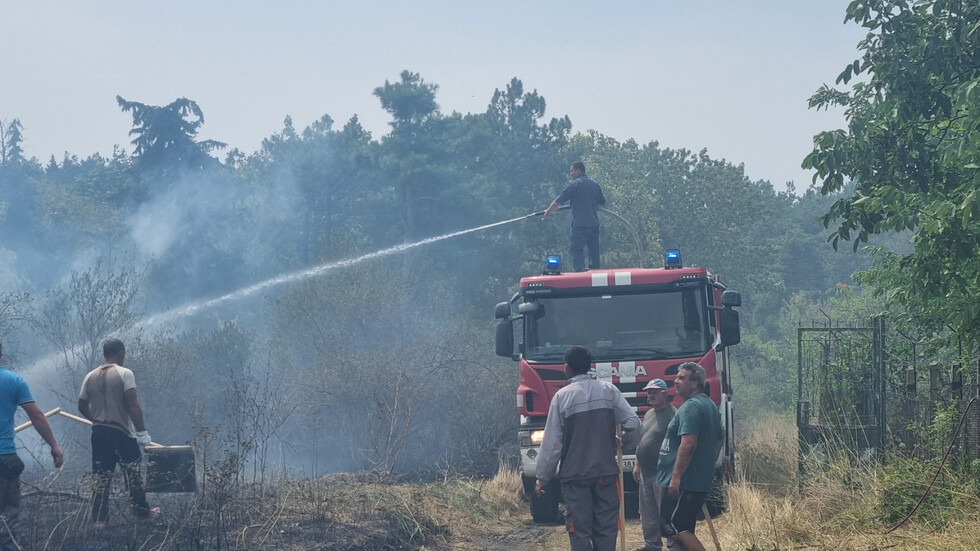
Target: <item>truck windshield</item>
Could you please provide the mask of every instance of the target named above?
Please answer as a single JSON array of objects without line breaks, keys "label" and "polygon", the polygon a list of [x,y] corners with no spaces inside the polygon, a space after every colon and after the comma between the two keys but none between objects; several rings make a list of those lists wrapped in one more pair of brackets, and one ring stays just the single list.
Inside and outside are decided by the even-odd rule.
[{"label": "truck windshield", "polygon": [[588,347],[596,360],[611,361],[697,356],[706,353],[713,339],[708,321],[708,313],[703,287],[657,293],[545,298],[538,299],[538,310],[525,316],[525,357],[532,361],[560,361],[565,350],[571,345],[582,345]]}]

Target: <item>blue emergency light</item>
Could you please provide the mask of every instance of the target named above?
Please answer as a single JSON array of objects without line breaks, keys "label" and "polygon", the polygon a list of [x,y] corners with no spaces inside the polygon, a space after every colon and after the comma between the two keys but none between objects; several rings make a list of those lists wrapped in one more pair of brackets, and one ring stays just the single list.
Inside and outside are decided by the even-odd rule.
[{"label": "blue emergency light", "polygon": [[560,256],[555,255],[546,257],[545,267],[543,273],[545,275],[557,275],[561,274],[561,261]]},{"label": "blue emergency light", "polygon": [[667,249],[665,252],[665,269],[674,269],[682,267],[681,254],[679,249]]}]

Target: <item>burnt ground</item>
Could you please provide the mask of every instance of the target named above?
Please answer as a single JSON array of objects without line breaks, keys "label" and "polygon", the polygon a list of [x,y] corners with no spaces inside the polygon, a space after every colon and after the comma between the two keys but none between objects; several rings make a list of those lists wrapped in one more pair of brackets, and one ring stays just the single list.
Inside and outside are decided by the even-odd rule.
[{"label": "burnt ground", "polygon": [[151,505],[162,507],[161,516],[149,522],[133,519],[120,481],[114,484],[113,508],[109,526],[96,529],[89,517],[90,502],[86,486],[55,491],[25,486],[18,542],[24,550],[122,551],[149,550],[283,550],[381,550],[386,551],[544,549],[557,536],[563,542],[563,527],[534,525],[520,496],[519,482],[499,477],[489,480],[459,478],[423,484],[388,481],[366,474],[335,474],[314,479],[283,481],[258,487],[203,488],[196,494],[148,494]]}]

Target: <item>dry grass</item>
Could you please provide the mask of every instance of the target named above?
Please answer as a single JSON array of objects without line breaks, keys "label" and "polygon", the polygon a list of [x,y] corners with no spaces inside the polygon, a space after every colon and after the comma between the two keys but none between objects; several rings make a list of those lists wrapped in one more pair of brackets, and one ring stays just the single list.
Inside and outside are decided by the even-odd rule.
[{"label": "dry grass", "polygon": [[[980,521],[948,525],[942,533],[914,525],[904,527],[892,534],[885,534],[887,528],[875,522],[867,505],[870,500],[858,492],[849,492],[839,488],[793,498],[775,497],[743,483],[736,483],[730,489],[731,509],[715,522],[723,549],[743,551],[779,551],[800,549],[817,550],[881,550],[885,549],[934,551],[974,551],[980,548],[977,535],[980,530]],[[697,529],[708,549],[713,548],[702,522]]]},{"label": "dry grass", "polygon": [[746,435],[737,442],[737,454],[736,461],[740,480],[775,495],[787,495],[795,489],[798,462],[797,449],[796,428],[792,420],[784,417],[772,416],[754,422],[749,428]]},{"label": "dry grass", "polygon": [[[818,461],[812,457],[807,460],[807,475],[802,485],[797,474],[798,461],[795,425],[791,419],[771,418],[760,421],[739,444],[740,480],[729,488],[730,510],[715,522],[723,549],[742,551],[781,551],[793,549],[830,550],[868,550],[891,549],[967,551],[980,549],[976,534],[980,532],[979,507],[976,502],[962,501],[970,511],[962,511],[973,520],[947,524],[940,533],[921,524],[906,525],[892,534],[885,534],[888,528],[878,517],[882,472],[878,465],[871,463],[854,463],[832,450]],[[702,540],[710,550],[712,545],[703,526],[699,525]]]},{"label": "dry grass", "polygon": [[481,498],[500,514],[512,517],[521,517],[527,514],[527,506],[522,499],[522,485],[520,473],[502,462],[499,467],[496,475],[482,485]]},{"label": "dry grass", "polygon": [[[835,453],[829,452],[818,467],[811,458],[806,481],[801,486],[797,473],[798,462],[795,424],[792,419],[774,417],[758,421],[743,437],[738,446],[739,480],[728,488],[729,510],[713,521],[722,549],[726,551],[870,551],[887,550],[944,551],[977,551],[980,547],[980,502],[966,490],[953,493],[958,510],[939,531],[923,523],[911,523],[890,534],[885,533],[889,528],[879,518],[882,474],[879,466],[834,459]],[[568,540],[561,527],[556,527],[542,546],[525,548],[555,551],[568,549]],[[636,549],[643,542],[640,522],[630,521],[626,526],[627,549]],[[700,522],[697,529],[698,537],[709,551],[715,550],[706,522]],[[910,480],[906,483],[917,492],[924,487],[923,481]]]}]

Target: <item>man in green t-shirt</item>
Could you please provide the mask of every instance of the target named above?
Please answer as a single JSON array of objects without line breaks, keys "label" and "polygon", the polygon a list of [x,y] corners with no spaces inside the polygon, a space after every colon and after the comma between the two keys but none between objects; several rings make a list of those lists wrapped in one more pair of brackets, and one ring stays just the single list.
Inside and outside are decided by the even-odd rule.
[{"label": "man in green t-shirt", "polygon": [[661,504],[661,516],[664,535],[677,542],[687,551],[704,551],[704,547],[694,534],[697,518],[713,480],[715,465],[722,442],[719,408],[703,391],[706,375],[703,367],[693,362],[686,362],[680,365],[674,383],[676,393],[685,400],[667,427],[667,433],[662,445],[658,470],[658,484],[664,488]]}]

